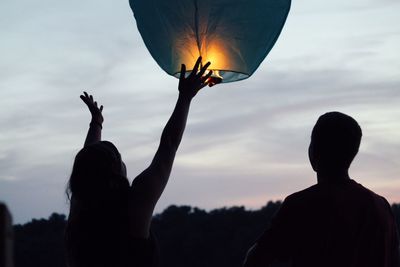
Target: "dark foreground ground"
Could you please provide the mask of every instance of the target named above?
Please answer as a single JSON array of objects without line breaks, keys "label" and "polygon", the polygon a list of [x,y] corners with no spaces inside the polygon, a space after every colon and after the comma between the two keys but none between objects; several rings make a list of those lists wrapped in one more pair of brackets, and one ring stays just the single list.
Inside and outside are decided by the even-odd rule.
[{"label": "dark foreground ground", "polygon": [[[269,202],[259,210],[248,211],[241,207],[236,207],[217,209],[208,212],[188,206],[170,206],[161,213],[154,217],[153,229],[158,239],[160,247],[162,267],[205,267],[218,267],[225,266],[240,267],[247,250],[268,224],[271,218],[282,202]],[[27,224],[14,226],[15,238],[15,267],[65,267],[63,240],[63,234],[66,216],[54,213],[47,219],[33,220]],[[396,217],[399,229],[400,229],[400,204],[394,204],[392,207]]]}]

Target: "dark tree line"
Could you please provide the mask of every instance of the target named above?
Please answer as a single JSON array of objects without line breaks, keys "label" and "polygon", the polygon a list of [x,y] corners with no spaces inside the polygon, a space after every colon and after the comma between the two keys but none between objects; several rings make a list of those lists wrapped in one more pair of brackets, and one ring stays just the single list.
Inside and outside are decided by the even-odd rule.
[{"label": "dark tree line", "polygon": [[[240,266],[247,250],[253,243],[267,225],[274,214],[280,206],[281,202],[270,202],[259,210],[252,211],[239,207],[216,209],[209,212],[188,206],[170,206],[161,213],[154,217],[152,229],[157,237],[160,249],[161,267],[209,267]],[[15,267],[65,267],[63,240],[63,234],[66,216],[54,213],[47,219],[34,220],[23,225],[14,225],[15,243]],[[398,228],[400,230],[400,204],[394,204],[392,207],[397,220]]]}]

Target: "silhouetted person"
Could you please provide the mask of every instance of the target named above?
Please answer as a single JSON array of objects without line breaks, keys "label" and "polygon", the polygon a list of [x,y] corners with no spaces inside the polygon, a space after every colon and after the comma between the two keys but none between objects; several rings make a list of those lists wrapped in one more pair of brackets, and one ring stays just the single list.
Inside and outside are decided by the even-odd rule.
[{"label": "silhouetted person", "polygon": [[146,267],[157,266],[158,257],[155,242],[150,230],[151,221],[154,208],[168,181],[176,152],[181,140],[186,123],[190,104],[192,99],[200,89],[207,85],[211,72],[204,74],[210,64],[209,62],[198,72],[201,60],[199,57],[189,77],[185,78],[186,67],[182,65],[181,74],[179,82],[179,96],[174,111],[163,131],[158,149],[149,167],[134,179],[131,186],[127,178],[126,168],[116,147],[110,142],[101,140],[101,134],[103,119],[102,112],[103,106],[98,107],[92,96],[85,92],[81,97],[88,107],[92,115],[90,126],[83,149],[76,155],[68,187],[68,191],[70,198],[70,210],[66,232],[67,259],[69,267]]},{"label": "silhouetted person", "polygon": [[6,205],[0,202],[0,267],[14,267],[13,248],[14,239],[13,235],[12,218],[10,213]]},{"label": "silhouetted person", "polygon": [[395,221],[389,204],[384,198],[367,189],[350,178],[348,172],[351,163],[358,151],[362,134],[361,129],[354,119],[344,114],[337,112],[330,112],[321,116],[314,127],[309,148],[309,156],[312,167],[317,174],[317,184],[287,197],[266,231],[249,251],[245,263],[245,267],[264,267],[276,262],[290,264],[284,266],[304,267],[399,267],[399,241]]}]

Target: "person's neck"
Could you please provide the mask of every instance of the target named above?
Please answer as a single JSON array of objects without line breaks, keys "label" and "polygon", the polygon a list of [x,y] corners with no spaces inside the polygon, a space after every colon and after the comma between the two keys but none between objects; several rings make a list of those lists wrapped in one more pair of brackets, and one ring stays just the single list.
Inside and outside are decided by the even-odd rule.
[{"label": "person's neck", "polygon": [[337,170],[333,171],[318,171],[317,174],[317,179],[318,183],[327,183],[334,182],[332,183],[338,182],[347,181],[351,179],[349,176],[348,171],[349,170]]}]

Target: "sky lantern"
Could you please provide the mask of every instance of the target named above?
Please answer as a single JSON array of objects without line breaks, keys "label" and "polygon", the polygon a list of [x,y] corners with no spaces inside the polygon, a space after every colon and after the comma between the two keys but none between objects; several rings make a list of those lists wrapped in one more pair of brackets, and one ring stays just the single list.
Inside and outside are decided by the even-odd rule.
[{"label": "sky lantern", "polygon": [[248,78],[252,75],[273,47],[284,25],[290,9],[291,0],[129,0],[140,33],[150,53],[162,69],[172,76],[179,77],[182,62],[186,65],[188,73],[200,55],[204,63],[210,61],[211,65],[209,69],[213,69],[213,77],[219,82],[232,82]]}]

